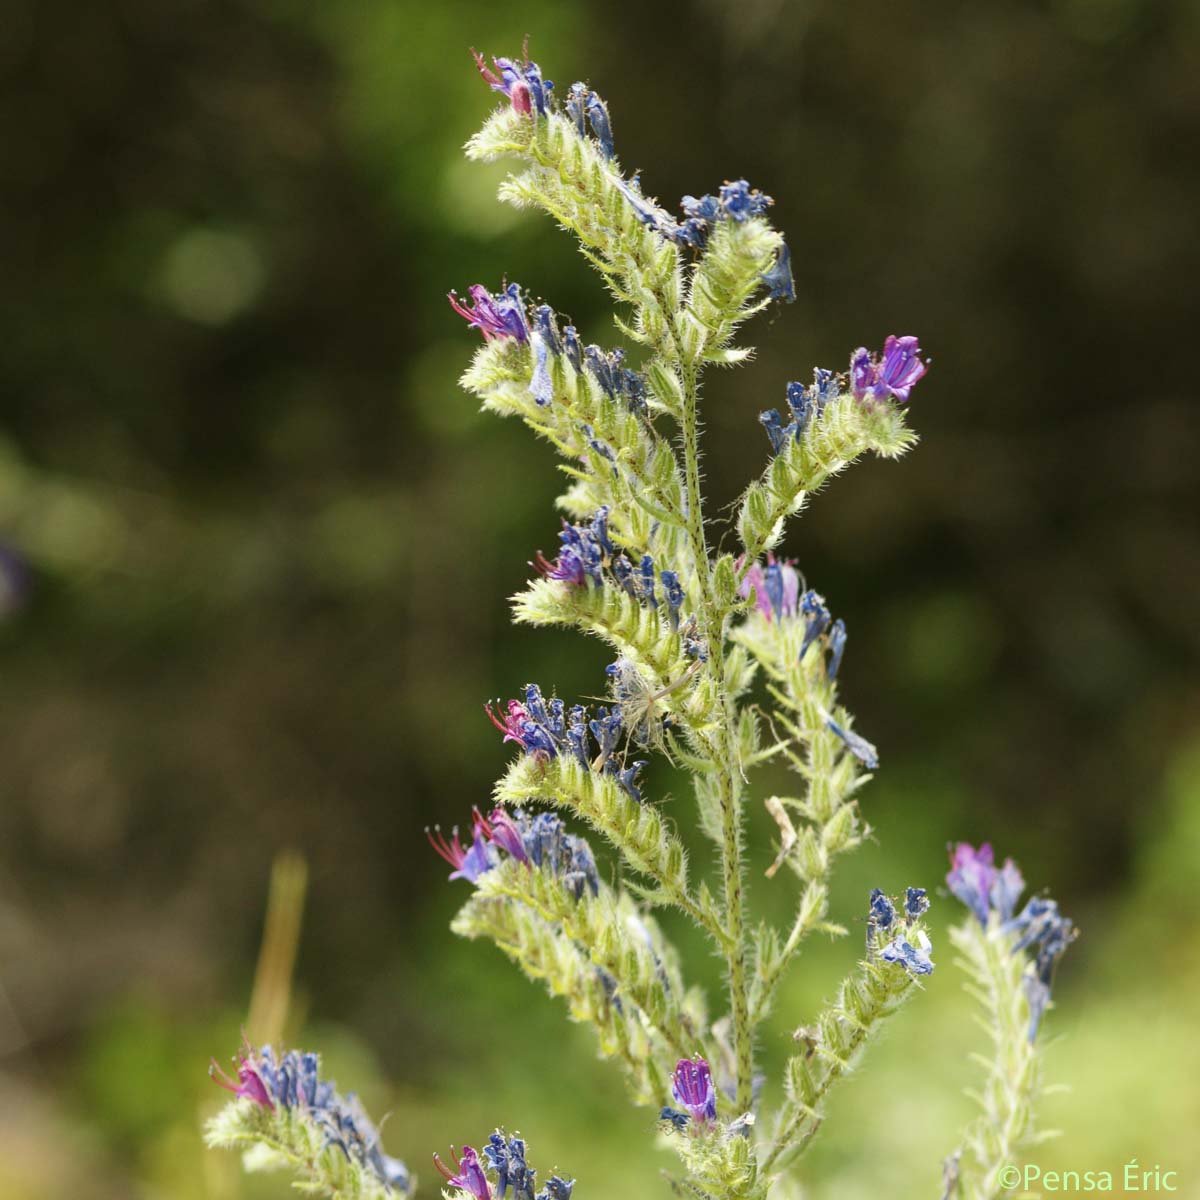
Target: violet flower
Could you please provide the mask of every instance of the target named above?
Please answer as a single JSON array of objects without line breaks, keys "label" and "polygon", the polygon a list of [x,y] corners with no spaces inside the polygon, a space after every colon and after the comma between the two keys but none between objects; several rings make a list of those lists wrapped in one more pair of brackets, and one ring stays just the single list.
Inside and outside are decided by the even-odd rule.
[{"label": "violet flower", "polygon": [[709,1065],[704,1058],[698,1056],[693,1059],[681,1059],[677,1062],[672,1083],[672,1096],[676,1103],[689,1114],[690,1118],[698,1123],[703,1124],[716,1119],[716,1094]]},{"label": "violet flower", "polygon": [[521,343],[529,342],[529,332],[519,286],[515,283],[509,285],[496,297],[480,284],[472,285],[468,290],[473,303],[472,307],[464,306],[453,289],[448,295],[451,307],[471,325],[480,329],[486,341],[509,336]]},{"label": "violet flower", "polygon": [[478,819],[473,828],[472,842],[469,848],[462,845],[457,827],[453,828],[451,839],[446,839],[439,826],[425,832],[432,847],[454,870],[448,877],[450,881],[461,878],[473,884],[485,873],[495,865],[496,860]]},{"label": "violet flower", "polygon": [[553,88],[553,82],[543,79],[539,67],[526,58],[520,65],[507,57],[493,57],[494,71],[488,67],[483,56],[472,48],[477,67],[481,75],[491,88],[507,97],[514,111],[523,114],[546,116],[548,112],[547,101],[549,93]]},{"label": "violet flower", "polygon": [[910,335],[902,336],[889,335],[885,342],[882,358],[871,355],[867,349],[860,347],[851,357],[850,376],[853,395],[859,400],[882,401],[892,397],[901,402],[908,401],[911,390],[927,371],[927,364],[921,360],[918,337]]},{"label": "violet flower", "polygon": [[494,1200],[492,1191],[476,1152],[472,1147],[463,1145],[461,1159],[451,1148],[451,1156],[456,1171],[451,1171],[437,1154],[433,1155],[435,1166],[451,1186],[459,1189],[467,1193],[476,1200]]},{"label": "violet flower", "polygon": [[986,927],[989,913],[989,899],[996,876],[993,851],[990,844],[984,842],[977,851],[969,843],[958,843],[951,851],[951,869],[945,880],[951,892],[972,911],[981,924]]}]

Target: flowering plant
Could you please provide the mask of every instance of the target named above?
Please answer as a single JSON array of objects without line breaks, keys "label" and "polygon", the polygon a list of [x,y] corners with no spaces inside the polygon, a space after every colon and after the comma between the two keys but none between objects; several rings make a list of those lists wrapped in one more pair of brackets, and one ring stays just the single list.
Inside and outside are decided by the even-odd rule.
[{"label": "flowering plant", "polygon": [[[502,200],[542,210],[575,236],[620,307],[616,328],[642,355],[635,369],[622,349],[589,344],[547,304],[530,305],[517,283],[450,294],[451,307],[484,338],[461,382],[492,413],[520,418],[561,456],[568,479],[557,555],[536,557],[537,577],[512,600],[517,622],[582,629],[611,648],[604,704],[569,703],[533,683],[486,714],[516,752],[486,812],[474,808],[469,834],[430,832],[432,845],[471,890],[452,927],[464,937],[487,939],[566,1004],[570,1019],[594,1026],[600,1053],[622,1065],[633,1102],[654,1108],[663,1140],[679,1157],[676,1190],[706,1200],[754,1200],[785,1184],[822,1124],[828,1093],[935,971],[924,887],[876,888],[867,901],[865,955],[824,1011],[799,1031],[778,1092],[756,1072],[755,1044],[784,974],[811,933],[845,934],[830,916],[829,881],[836,863],[867,836],[858,796],[880,759],[839,698],[838,681],[848,630],[778,549],[789,521],[825,482],[867,452],[896,459],[914,443],[906,406],[928,367],[915,336],[888,336],[880,352],[854,349],[843,372],[817,368],[810,383],[787,383],[783,408],[762,412],[768,458],[738,502],[735,551],[713,551],[701,484],[699,393],[705,369],[743,363],[752,352],[735,337],[748,318],[795,295],[789,248],[767,218],[772,198],[738,179],[669,212],[620,169],[607,104],[584,83],[571,85],[561,106],[535,62],[475,56],[482,78],[505,100],[466,146],[470,159],[517,158],[524,166],[501,185]],[[1000,1165],[1033,1131],[1038,1036],[1057,960],[1075,933],[1052,901],[1038,897],[1016,912],[1023,881],[1011,860],[996,870],[990,847],[957,846],[946,882],[970,913],[953,937],[992,1028],[996,1052],[980,1095],[984,1111],[944,1164],[946,1196],[995,1197]],[[410,1190],[409,1172],[382,1153],[377,1132],[358,1108],[318,1080],[315,1057],[247,1047],[238,1061],[237,1098],[209,1129],[213,1143],[254,1145],[252,1165],[291,1162],[307,1189],[354,1197]],[[780,835],[767,877],[786,867],[796,883],[795,919],[784,929],[749,918],[743,825],[753,768],[780,762],[796,775],[795,794],[763,799]],[[452,1197],[566,1200],[574,1182],[553,1174],[539,1192],[521,1137],[497,1130],[480,1151],[468,1146],[437,1166]],[[685,768],[693,778],[696,826],[714,848],[716,882],[697,871],[640,774],[655,753]],[[715,1020],[654,914],[672,909],[698,926],[725,967],[725,1013]],[[606,845],[623,867],[614,882],[570,823]]]}]

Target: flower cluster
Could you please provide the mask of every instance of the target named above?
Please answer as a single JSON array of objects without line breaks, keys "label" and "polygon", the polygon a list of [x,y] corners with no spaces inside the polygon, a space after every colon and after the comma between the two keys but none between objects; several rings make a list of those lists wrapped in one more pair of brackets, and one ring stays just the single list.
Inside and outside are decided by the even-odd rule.
[{"label": "flower cluster", "polygon": [[617,552],[610,535],[608,506],[601,506],[587,524],[571,525],[565,522],[559,536],[562,544],[556,559],[551,563],[539,551],[533,565],[546,578],[580,588],[586,585],[603,586],[605,567],[609,570],[616,584],[630,596],[654,609],[664,606],[672,631],[679,631],[686,597],[678,572],[667,568],[658,568],[651,554],[642,555],[636,567],[626,554]]},{"label": "flower cluster", "polygon": [[608,522],[609,510],[607,506],[603,506],[595,512],[591,521],[586,525],[570,525],[564,521],[562,531],[559,535],[562,545],[555,561],[551,563],[539,552],[533,565],[547,578],[579,587],[589,584],[603,586],[602,568],[616,559],[616,551],[610,537]]},{"label": "flower cluster", "polygon": [[774,455],[782,452],[790,442],[801,442],[811,423],[819,419],[828,404],[840,395],[842,381],[836,373],[823,368],[814,368],[814,382],[808,386],[796,381],[787,383],[786,396],[790,419],[786,423],[777,409],[771,409],[759,414],[759,419],[768,435]]},{"label": "flower cluster", "polygon": [[310,1124],[320,1133],[324,1145],[337,1148],[347,1160],[356,1163],[387,1189],[407,1193],[410,1183],[409,1172],[403,1163],[382,1153],[379,1132],[352,1095],[344,1097],[337,1092],[334,1082],[320,1079],[318,1055],[291,1050],[278,1057],[269,1045],[256,1050],[247,1041],[235,1059],[237,1079],[231,1079],[213,1059],[209,1074],[219,1085],[271,1114],[283,1112]]},{"label": "flower cluster", "polygon": [[1030,949],[1034,952],[1022,981],[1030,1011],[1029,1040],[1034,1040],[1050,998],[1056,965],[1067,947],[1078,935],[1070,918],[1061,914],[1055,901],[1047,897],[1036,896],[1029,899],[1020,913],[1016,913],[1016,906],[1025,885],[1019,869],[1010,857],[1001,868],[996,868],[992,846],[986,842],[977,849],[966,843],[960,843],[951,849],[951,869],[945,879],[950,890],[974,915],[985,930],[993,913],[1002,932],[1015,936],[1011,953],[1018,954]]},{"label": "flower cluster", "polygon": [[[619,176],[614,181],[641,221],[669,242],[703,251],[715,227],[723,220],[741,224],[764,213],[774,200],[751,186],[745,179],[724,182],[717,195],[706,194],[698,198],[687,194],[679,202],[683,220],[677,220],[655,201],[643,196],[638,175],[627,180]],[[482,56],[473,51],[479,71],[490,87],[508,97],[514,111],[532,116],[547,116],[553,83],[542,78],[539,68],[526,57],[523,65],[506,58],[494,58],[495,71],[488,68]],[[563,108],[581,138],[593,137],[604,159],[611,163],[615,157],[615,144],[607,105],[598,93],[579,80],[570,87]],[[792,302],[796,298],[788,247],[782,244],[772,267],[760,277],[771,298]]]},{"label": "flower cluster", "polygon": [[531,816],[518,809],[511,815],[502,808],[495,808],[487,818],[475,807],[470,847],[463,847],[456,827],[449,840],[438,830],[426,831],[431,845],[454,869],[449,879],[463,878],[473,884],[484,874],[499,864],[503,856],[523,863],[531,869],[542,870],[559,879],[578,901],[587,892],[598,895],[599,879],[593,853],[586,839],[566,832],[565,823],[553,813],[541,813]]},{"label": "flower cluster", "polygon": [[869,959],[876,955],[883,961],[900,965],[912,975],[928,975],[934,972],[934,964],[930,958],[931,944],[929,938],[916,924],[929,908],[926,889],[908,886],[901,908],[879,888],[874,889],[870,895],[867,925],[867,950]]},{"label": "flower cluster", "polygon": [[[804,621],[804,632],[798,654],[802,661],[811,646],[818,645],[828,653],[825,670],[826,678],[831,682],[836,680],[846,648],[847,632],[842,618],[833,620],[823,597],[811,589],[800,592],[800,576],[790,561],[777,559],[769,552],[766,565],[754,563],[745,571],[740,587],[740,595],[747,600],[754,594],[756,609],[768,623],[778,623],[798,619]],[[874,745],[856,733],[847,729],[830,715],[826,714],[825,726],[846,745],[847,750],[871,770],[878,766],[878,753]]]},{"label": "flower cluster", "polygon": [[921,359],[918,338],[911,335],[901,336],[889,335],[886,339],[882,356],[873,355],[865,348],[859,347],[851,357],[850,382],[853,395],[859,400],[883,401],[892,398],[902,403],[908,400],[912,387],[923,377],[928,368]]},{"label": "flower cluster", "polygon": [[672,1099],[678,1108],[664,1106],[660,1112],[660,1119],[669,1122],[677,1129],[683,1129],[693,1122],[702,1127],[716,1119],[716,1091],[708,1062],[699,1055],[691,1059],[680,1059],[677,1063],[672,1080]]},{"label": "flower cluster", "polygon": [[536,1193],[536,1170],[527,1164],[525,1141],[518,1136],[508,1136],[500,1129],[490,1135],[481,1157],[473,1147],[464,1145],[460,1154],[451,1151],[452,1167],[447,1165],[438,1154],[433,1155],[435,1165],[449,1185],[475,1200],[505,1200],[510,1187],[515,1200],[571,1200],[575,1180],[552,1175],[541,1190]]},{"label": "flower cluster", "polygon": [[630,797],[640,803],[643,795],[635,780],[644,762],[624,765],[617,753],[622,734],[626,732],[623,714],[619,705],[597,707],[593,717],[585,706],[576,704],[568,711],[559,698],[545,700],[538,685],[526,685],[524,703],[512,698],[499,713],[489,704],[484,707],[493,725],[505,735],[504,741],[515,741],[532,757],[546,759],[572,755],[584,768],[609,773]]}]

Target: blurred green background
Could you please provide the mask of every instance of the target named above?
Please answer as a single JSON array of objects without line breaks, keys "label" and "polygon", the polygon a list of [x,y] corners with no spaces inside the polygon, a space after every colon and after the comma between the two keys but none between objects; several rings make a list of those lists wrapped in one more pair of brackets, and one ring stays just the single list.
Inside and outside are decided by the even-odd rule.
[{"label": "blurred green background", "polygon": [[[0,24],[0,662],[0,1193],[9,1198],[283,1197],[283,1178],[240,1179],[235,1156],[201,1151],[198,1128],[222,1098],[204,1076],[209,1055],[230,1056],[246,1013],[273,855],[294,846],[311,867],[291,1032],[388,1118],[384,1143],[430,1182],[429,1152],[517,1125],[534,1145],[534,1162],[578,1174],[581,1198],[667,1195],[649,1113],[626,1108],[614,1067],[593,1061],[591,1037],[487,947],[457,944],[445,927],[463,893],[424,843],[423,826],[464,820],[508,759],[480,706],[534,678],[570,697],[599,692],[604,651],[571,635],[511,630],[505,601],[556,537],[554,462],[521,428],[483,417],[454,384],[476,340],[445,305],[445,291],[510,275],[572,316],[588,340],[614,341],[603,293],[565,237],[492,199],[501,169],[466,165],[458,148],[492,107],[466,47],[515,54],[525,33],[551,79],[589,79],[609,100],[621,158],[666,203],[743,175],[771,193],[794,254],[799,301],[749,328],[759,361],[708,386],[708,477],[717,506],[732,499],[768,448],[755,414],[781,400],[784,383],[893,333],[917,332],[935,364],[911,404],[923,445],[902,463],[860,465],[814,504],[785,545],[852,631],[842,689],[885,764],[864,798],[877,837],[837,877],[834,915],[854,928],[868,887],[940,882],[949,838],[991,839],[1055,894],[1084,931],[1060,971],[1049,1074],[1072,1087],[1044,1107],[1064,1136],[1030,1156],[1047,1166],[1118,1170],[1129,1159],[1180,1171],[1181,1194],[1200,1195],[1197,878],[1200,855],[1200,501],[1195,377],[1200,159],[1200,8],[1161,0],[940,3],[608,0],[605,4],[256,0],[6,0]],[[939,973],[841,1092],[809,1163],[817,1200],[933,1196],[967,1102],[968,1051],[983,1047],[943,934]],[[761,1048],[769,1066],[855,960],[859,935],[805,953]],[[753,812],[751,903],[786,917],[789,882],[764,880],[772,829]],[[662,769],[651,782],[686,826],[687,793]],[[719,986],[715,966],[692,941],[695,977]],[[958,920],[955,903],[940,901],[935,926]]]}]

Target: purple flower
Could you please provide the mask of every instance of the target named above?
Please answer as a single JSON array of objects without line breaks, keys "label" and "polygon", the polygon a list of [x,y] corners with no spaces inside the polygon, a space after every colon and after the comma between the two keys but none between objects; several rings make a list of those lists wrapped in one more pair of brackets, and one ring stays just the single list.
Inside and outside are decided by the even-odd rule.
[{"label": "purple flower", "polygon": [[704,1058],[698,1056],[694,1059],[678,1059],[672,1082],[672,1098],[697,1123],[706,1123],[716,1118],[716,1094],[709,1065]]},{"label": "purple flower", "polygon": [[469,1146],[463,1145],[461,1159],[451,1148],[451,1155],[456,1171],[450,1170],[436,1153],[433,1156],[435,1166],[451,1186],[466,1192],[476,1200],[493,1200],[493,1194],[475,1150]]},{"label": "purple flower", "polygon": [[900,336],[890,335],[886,339],[882,359],[872,356],[866,348],[858,348],[851,357],[850,372],[852,390],[856,399],[882,401],[890,396],[901,402],[908,401],[911,390],[927,371],[927,365],[921,360],[918,338],[912,335]]},{"label": "purple flower", "polygon": [[475,813],[476,824],[488,841],[504,850],[509,856],[528,865],[530,861],[521,829],[515,820],[504,809],[496,807],[486,819],[476,808]]},{"label": "purple flower", "polygon": [[552,758],[557,756],[558,746],[550,730],[533,719],[524,705],[514,699],[508,702],[503,718],[494,711],[490,703],[485,704],[485,711],[494,726],[505,734],[504,741],[515,741],[528,753],[535,757]]},{"label": "purple flower", "polygon": [[428,840],[435,851],[455,869],[447,879],[452,880],[463,878],[473,885],[480,877],[494,866],[496,861],[494,854],[490,849],[479,819],[474,823],[472,843],[468,849],[462,845],[457,827],[453,829],[451,839],[447,840],[439,827],[426,831]]},{"label": "purple flower", "polygon": [[946,882],[952,893],[973,912],[983,926],[987,925],[989,910],[989,900],[996,875],[993,850],[990,844],[984,842],[977,851],[969,843],[958,843],[951,851],[951,869],[946,878]]},{"label": "purple flower", "polygon": [[210,1077],[220,1086],[234,1093],[237,1097],[249,1099],[256,1104],[271,1111],[275,1111],[275,1104],[256,1060],[257,1056],[247,1042],[236,1058],[237,1070],[237,1081],[232,1080],[221,1068],[215,1058],[211,1060],[209,1071]]},{"label": "purple flower", "polygon": [[562,544],[558,557],[554,563],[548,562],[539,550],[532,565],[546,578],[576,586],[582,586],[589,581],[600,587],[603,582],[602,567],[606,558],[611,558],[614,548],[609,537],[607,524],[608,510],[605,505],[596,512],[590,525],[571,526],[565,522],[559,536]]},{"label": "purple flower", "polygon": [[525,61],[519,64],[508,58],[496,57],[492,59],[496,72],[488,67],[483,56],[472,48],[477,67],[481,75],[491,88],[509,98],[513,111],[524,114],[538,113],[543,116],[547,115],[547,97],[553,86],[552,81],[544,80],[536,63],[530,62],[526,56]]},{"label": "purple flower", "polygon": [[996,872],[989,894],[991,905],[998,913],[1002,922],[1007,922],[1012,919],[1016,904],[1025,886],[1024,880],[1018,867],[1011,858],[1007,858],[1002,868]]},{"label": "purple flower", "polygon": [[511,284],[499,295],[494,297],[481,285],[476,284],[468,288],[474,307],[464,306],[454,290],[448,296],[451,307],[471,325],[479,328],[486,340],[503,337],[510,337],[522,343],[529,341],[529,332],[518,284]]},{"label": "purple flower", "polygon": [[766,567],[755,562],[746,573],[739,587],[739,595],[748,600],[752,589],[756,596],[756,606],[768,621],[777,620],[795,616],[798,608],[800,578],[791,560],[777,560],[773,554],[768,553]]}]

